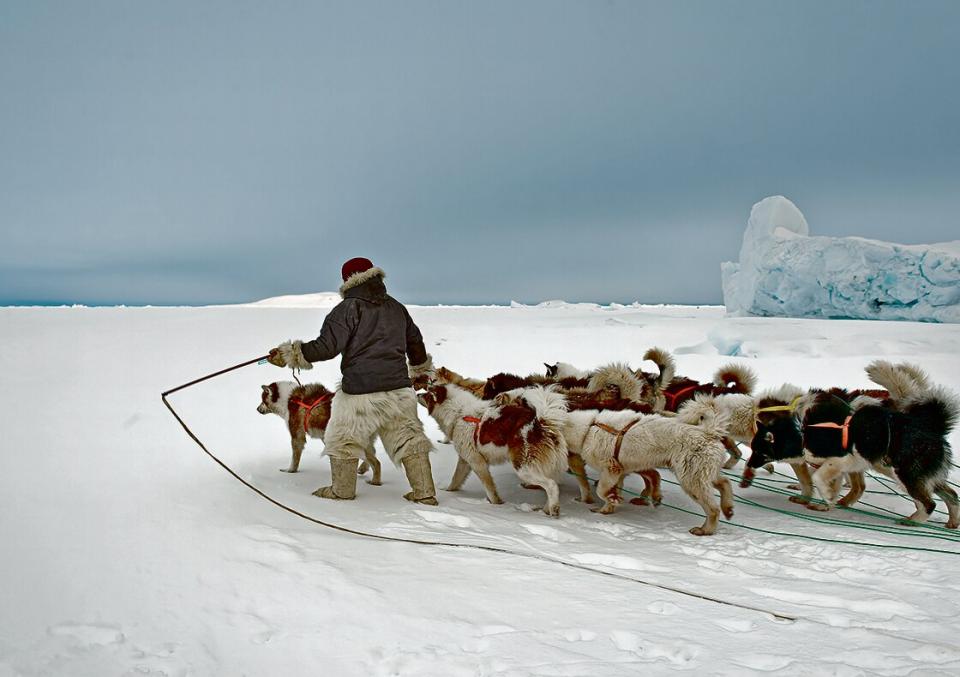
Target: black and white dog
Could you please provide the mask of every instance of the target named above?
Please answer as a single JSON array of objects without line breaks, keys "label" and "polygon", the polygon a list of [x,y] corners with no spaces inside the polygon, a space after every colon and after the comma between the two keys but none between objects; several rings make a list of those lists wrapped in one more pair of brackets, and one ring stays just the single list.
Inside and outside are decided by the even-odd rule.
[{"label": "black and white dog", "polygon": [[951,463],[951,450],[947,438],[956,423],[960,409],[954,396],[942,388],[931,386],[925,374],[914,365],[897,365],[877,360],[866,369],[870,379],[890,391],[890,398],[883,401],[867,396],[859,396],[850,403],[830,392],[818,392],[805,404],[799,428],[794,417],[779,419],[758,433],[754,453],[772,454],[774,458],[796,457],[799,446],[806,461],[816,468],[811,480],[829,507],[836,503],[842,473],[854,474],[873,469],[893,477],[901,483],[916,504],[916,511],[903,524],[924,523],[936,508],[932,494],[942,497],[950,515],[945,527],[955,529],[960,525],[960,502],[956,493],[946,482]]}]

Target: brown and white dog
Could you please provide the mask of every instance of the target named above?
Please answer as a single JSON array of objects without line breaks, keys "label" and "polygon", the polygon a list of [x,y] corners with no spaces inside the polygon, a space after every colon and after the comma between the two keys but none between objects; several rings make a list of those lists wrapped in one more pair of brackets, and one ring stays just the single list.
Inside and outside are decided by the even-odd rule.
[{"label": "brown and white dog", "polygon": [[598,368],[592,375],[586,388],[591,391],[598,392],[606,389],[619,388],[620,398],[649,404],[658,412],[663,410],[666,404],[666,399],[663,393],[664,388],[675,376],[675,361],[668,351],[658,348],[651,348],[644,354],[643,359],[652,361],[658,366],[659,374],[651,374],[640,369],[634,370],[624,363],[614,363]]},{"label": "brown and white dog", "polygon": [[[280,471],[292,473],[298,472],[302,454],[308,436],[323,440],[327,425],[330,418],[331,404],[334,394],[320,384],[307,384],[299,387],[295,382],[284,381],[262,386],[261,401],[256,410],[261,414],[276,414],[286,421],[291,442],[292,454],[290,465]],[[373,469],[372,478],[366,481],[372,485],[381,485],[381,465],[376,456],[373,446],[365,450],[366,462],[361,463],[357,474],[363,474],[368,470],[368,466]]]},{"label": "brown and white dog", "polygon": [[[673,471],[684,491],[705,510],[706,518],[703,525],[689,529],[694,536],[715,534],[720,511],[729,519],[733,514],[733,494],[729,481],[720,473],[727,455],[721,438],[726,434],[725,417],[715,408],[705,408],[699,425],[693,425],[659,415],[644,415],[629,411],[606,411],[586,410],[569,412],[564,430],[568,448],[573,453],[580,455],[586,463],[600,472],[596,491],[605,504],[597,511],[604,514],[612,513],[621,501],[617,488],[625,474],[667,468]],[[713,490],[720,491],[720,505],[713,497]]]},{"label": "brown and white dog", "polygon": [[567,466],[567,450],[562,432],[566,411],[562,395],[539,387],[529,389],[507,402],[485,401],[454,384],[433,385],[418,398],[453,443],[460,459],[447,490],[458,491],[472,471],[478,475],[490,503],[502,503],[488,466],[510,462],[522,482],[537,485],[545,491],[547,498],[544,513],[555,517],[559,515],[559,490],[557,479]]}]

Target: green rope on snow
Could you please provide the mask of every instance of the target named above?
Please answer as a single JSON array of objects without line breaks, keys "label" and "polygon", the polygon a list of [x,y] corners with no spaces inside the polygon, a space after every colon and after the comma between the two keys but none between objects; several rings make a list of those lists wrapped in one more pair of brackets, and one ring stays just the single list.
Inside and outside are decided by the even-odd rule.
[{"label": "green rope on snow", "polygon": [[[960,532],[939,525],[926,523],[912,523],[913,526],[898,527],[882,525],[874,525],[878,528],[893,529],[890,533],[900,533],[910,536],[922,536],[915,530],[920,528],[932,531],[942,532],[944,535],[943,540],[952,540],[960,541]],[[855,507],[838,505],[837,508],[849,512],[861,514],[883,520],[896,521],[904,518],[900,513],[860,500],[861,504],[889,514],[886,515],[881,514]],[[819,515],[819,521],[854,528],[867,528],[868,526]],[[792,492],[775,487],[770,487],[757,484],[760,489],[786,496],[795,496]],[[791,511],[783,511],[801,518],[812,518],[816,516],[798,513]],[[811,497],[810,502],[821,504],[826,504],[822,500]],[[765,478],[755,478],[755,482],[763,482]],[[770,506],[760,506],[772,510],[779,510]]]},{"label": "green rope on snow", "polygon": [[[953,555],[960,555],[960,552],[926,547],[895,544],[885,544],[851,540],[837,539],[777,531],[748,525],[737,522],[727,521],[728,525],[765,534],[797,538],[822,542],[871,547]],[[793,512],[771,508],[742,498],[741,503],[771,510],[803,518],[813,517],[800,514]],[[661,505],[692,515],[699,515],[699,513],[661,501]],[[624,487],[622,491],[628,494],[642,497],[641,493],[635,492]],[[883,533],[892,533],[884,530],[892,527],[879,527],[871,529]],[[927,537],[938,538],[942,540],[951,540],[932,534],[920,534]],[[597,480],[586,475],[581,475],[596,486]],[[847,526],[851,524],[843,521],[836,523],[840,526]],[[568,475],[581,476],[568,470]],[[678,484],[669,480],[662,480],[672,484]],[[735,500],[740,499],[735,494]],[[899,531],[895,533],[905,533]]]}]

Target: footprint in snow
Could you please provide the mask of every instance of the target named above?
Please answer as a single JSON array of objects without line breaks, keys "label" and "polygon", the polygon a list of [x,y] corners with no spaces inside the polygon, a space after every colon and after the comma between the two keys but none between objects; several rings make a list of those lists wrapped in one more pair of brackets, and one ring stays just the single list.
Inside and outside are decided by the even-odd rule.
[{"label": "footprint in snow", "polygon": [[593,641],[597,638],[597,633],[593,631],[582,629],[569,629],[561,632],[561,634],[568,642]]},{"label": "footprint in snow", "polygon": [[650,604],[646,607],[649,612],[662,615],[674,615],[679,611],[679,607],[675,604],[665,601],[657,601]]},{"label": "footprint in snow", "polygon": [[125,637],[118,627],[114,626],[97,624],[67,623],[61,623],[48,628],[48,633],[52,635],[69,637],[82,646],[103,646],[124,643]]},{"label": "footprint in snow", "polygon": [[695,659],[701,652],[701,648],[693,644],[681,641],[659,643],[651,642],[645,642],[638,634],[628,631],[612,631],[610,635],[611,640],[615,647],[621,651],[631,652],[643,659],[653,661],[664,659],[676,665],[686,665]]},{"label": "footprint in snow", "polygon": [[581,540],[573,535],[550,526],[534,524],[520,524],[519,526],[531,534],[556,543],[565,543],[578,542]]},{"label": "footprint in snow", "polygon": [[472,527],[473,523],[468,517],[441,512],[432,512],[416,510],[415,514],[426,522],[445,525],[461,529]]}]

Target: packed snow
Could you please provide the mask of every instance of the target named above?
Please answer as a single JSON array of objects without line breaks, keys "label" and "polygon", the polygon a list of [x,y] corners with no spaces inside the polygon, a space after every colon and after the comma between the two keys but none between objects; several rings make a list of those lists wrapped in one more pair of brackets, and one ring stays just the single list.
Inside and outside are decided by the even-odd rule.
[{"label": "packed snow", "polygon": [[[488,505],[475,477],[458,493],[440,492],[437,509],[406,503],[404,475],[385,461],[383,487],[359,483],[355,502],[325,502],[309,494],[330,479],[320,441],[309,442],[300,474],[285,474],[290,444],[281,419],[256,413],[261,384],[290,377],[288,371],[256,364],[172,395],[171,402],[206,444],[253,485],[317,519],[385,536],[497,547],[516,554],[379,541],[326,529],[281,510],[244,488],[201,452],[161,404],[159,392],[262,353],[282,340],[315,336],[325,308],[288,307],[0,309],[3,435],[0,588],[0,675],[551,675],[713,674],[954,675],[960,673],[960,536],[943,530],[940,512],[929,529],[898,527],[891,519],[842,509],[827,514],[831,522],[759,486],[737,490],[736,515],[709,538],[686,532],[703,518],[695,504],[669,483],[659,508],[624,505],[613,516],[596,515],[579,502],[572,477],[563,482],[559,520],[533,510],[543,495],[521,488],[509,466],[492,469],[505,505]],[[762,388],[790,381],[806,386],[867,386],[863,366],[873,358],[915,361],[952,390],[960,391],[960,325],[726,317],[723,308],[572,305],[555,302],[543,307],[412,307],[436,362],[477,377],[504,370],[528,373],[560,359],[586,369],[614,359],[635,362],[653,344],[673,350],[681,373],[703,380],[733,355],[758,371]],[[870,480],[866,501],[901,516],[912,512],[912,504]],[[456,461],[452,447],[437,442],[433,470],[439,488],[446,485]],[[301,376],[333,386],[339,374],[334,361]],[[421,410],[430,437],[441,438],[433,421]]]},{"label": "packed snow", "polygon": [[789,200],[781,196],[767,197],[753,206],[743,238],[739,261],[722,263],[724,303],[730,313],[775,316],[960,322],[960,241],[926,245],[905,245],[853,237],[810,236],[808,224],[799,209]]}]

